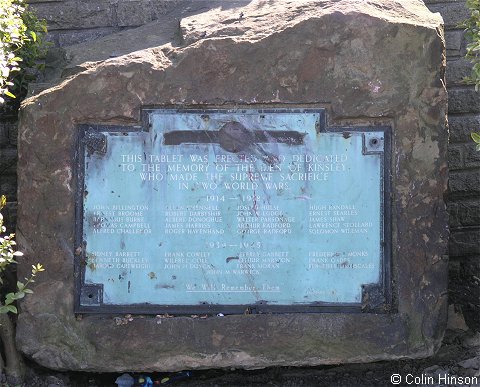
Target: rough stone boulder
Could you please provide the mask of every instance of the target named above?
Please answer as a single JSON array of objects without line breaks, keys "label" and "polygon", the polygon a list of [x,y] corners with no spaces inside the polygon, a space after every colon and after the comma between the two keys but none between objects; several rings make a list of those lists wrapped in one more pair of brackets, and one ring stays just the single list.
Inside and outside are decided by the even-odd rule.
[{"label": "rough stone boulder", "polygon": [[[18,243],[27,256],[19,265],[20,278],[28,274],[31,263],[42,262],[46,268],[35,284],[34,293],[21,303],[16,340],[22,352],[43,366],[60,370],[113,371],[138,371],[233,367],[246,368],[317,365],[429,356],[437,349],[442,339],[446,312],[446,215],[442,198],[446,184],[446,94],[444,86],[444,45],[441,16],[430,13],[420,0],[256,1],[237,8],[215,9],[182,19],[178,29],[163,29],[156,23],[85,45],[70,48],[63,78],[53,79],[50,87],[25,101],[20,115],[18,180],[19,184]],[[210,316],[204,319],[182,316],[160,319],[148,315],[126,319],[118,315],[74,315],[74,246],[76,182],[75,168],[78,160],[78,124],[139,125],[144,106],[176,107],[301,106],[326,108],[329,125],[391,125],[394,137],[391,164],[393,309],[387,313],[307,313]],[[130,42],[111,59],[105,45],[122,48],[121,42]],[[173,39],[155,38],[155,30],[162,31]],[[158,41],[161,45],[145,48],[145,40]]]}]

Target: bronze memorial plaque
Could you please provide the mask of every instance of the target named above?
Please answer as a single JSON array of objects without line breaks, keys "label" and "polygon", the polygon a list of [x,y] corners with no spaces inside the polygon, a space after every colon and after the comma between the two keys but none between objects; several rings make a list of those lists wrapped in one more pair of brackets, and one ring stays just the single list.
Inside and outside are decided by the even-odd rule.
[{"label": "bronze memorial plaque", "polygon": [[367,290],[371,300],[382,306],[388,302],[389,292],[388,248],[386,231],[385,166],[386,128],[325,128],[325,111],[320,109],[222,110],[158,110],[144,111],[147,130],[126,130],[121,127],[84,126],[82,133],[82,161],[79,169],[83,191],[79,198],[79,216],[78,244],[83,246],[77,310],[82,311],[130,311],[135,310],[156,311],[195,312],[219,308],[223,311],[243,311],[247,307],[273,311],[319,311],[329,307],[359,310]]}]

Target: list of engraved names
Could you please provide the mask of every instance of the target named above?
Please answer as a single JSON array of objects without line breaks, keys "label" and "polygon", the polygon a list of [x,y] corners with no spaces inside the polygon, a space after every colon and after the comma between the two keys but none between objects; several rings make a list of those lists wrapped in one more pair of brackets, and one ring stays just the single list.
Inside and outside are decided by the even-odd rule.
[{"label": "list of engraved names", "polygon": [[[306,269],[311,271],[336,269],[355,270],[377,270],[375,263],[356,263],[359,257],[368,257],[370,252],[364,249],[345,249],[339,252],[326,249],[310,249],[304,257],[293,256],[291,251],[283,249],[272,251],[267,238],[289,237],[299,230],[312,236],[338,236],[348,240],[350,234],[360,234],[367,237],[376,231],[373,222],[362,215],[357,203],[346,202],[338,198],[327,203],[310,196],[309,185],[326,184],[348,172],[349,157],[347,153],[314,155],[294,154],[274,157],[267,160],[257,155],[229,154],[204,155],[200,154],[123,154],[119,155],[119,169],[134,184],[167,184],[172,192],[201,193],[199,204],[181,204],[167,200],[153,208],[151,204],[141,204],[130,201],[120,205],[101,203],[93,206],[90,221],[94,234],[112,234],[147,235],[152,234],[152,226],[147,219],[162,218],[162,228],[153,231],[167,237],[184,236],[191,238],[214,237],[205,239],[200,248],[192,252],[184,244],[161,254],[162,270],[201,271],[207,275],[243,276],[248,275],[256,276],[278,270],[283,266],[294,264],[301,259],[307,260]],[[131,268],[147,269],[156,257],[145,257],[141,251],[93,251],[91,263],[103,269],[114,268],[123,263],[132,264]],[[236,252],[225,258],[225,268],[211,263],[222,249]],[[218,285],[208,284],[203,290],[218,291]],[[188,285],[186,291],[192,291],[199,286]],[[278,292],[281,285],[275,284],[275,288]],[[247,236],[259,237],[248,240]]]}]

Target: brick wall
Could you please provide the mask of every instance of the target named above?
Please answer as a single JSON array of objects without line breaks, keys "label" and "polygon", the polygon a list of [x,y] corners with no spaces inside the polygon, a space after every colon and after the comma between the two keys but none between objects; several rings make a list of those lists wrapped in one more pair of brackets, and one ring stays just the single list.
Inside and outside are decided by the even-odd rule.
[{"label": "brick wall", "polygon": [[6,207],[2,211],[7,229],[7,231],[12,232],[15,230],[16,213],[17,205],[17,179],[16,175],[17,153],[17,120],[16,113],[0,111],[0,194],[6,195],[8,202]]},{"label": "brick wall", "polygon": [[123,29],[139,26],[154,20],[168,12],[169,9],[177,4],[179,0],[85,0],[81,1],[77,0],[30,0],[29,2],[36,11],[38,16],[47,20],[51,38],[56,45],[65,46],[81,42],[90,41]]},{"label": "brick wall", "polygon": [[[475,147],[470,138],[470,132],[474,130],[480,131],[480,94],[475,92],[473,88],[462,83],[462,78],[470,73],[470,65],[463,57],[465,53],[465,41],[462,29],[456,26],[469,15],[464,0],[426,0],[425,2],[432,11],[441,13],[445,21],[447,56],[447,86],[449,94],[449,115],[450,137],[449,158],[450,176],[449,189],[446,199],[450,215],[451,238],[450,243],[450,302],[461,307],[471,327],[480,327],[480,152],[475,152]],[[88,41],[128,28],[136,27],[157,19],[161,15],[167,15],[176,7],[211,8],[212,0],[181,1],[183,0],[52,0],[44,1],[30,0],[31,5],[39,16],[46,19],[49,26],[50,38],[55,45],[62,46]],[[13,227],[16,209],[16,126],[15,117],[3,115],[0,127],[0,192],[7,194],[11,202],[5,213],[9,226]],[[242,1],[231,1],[231,5]]]},{"label": "brick wall", "polygon": [[462,29],[457,26],[463,20],[467,18],[469,14],[464,1],[446,0],[426,0],[425,2],[431,11],[441,13],[444,19],[447,53],[447,64],[448,114],[450,135],[449,156],[449,189],[446,199],[450,217],[449,225],[451,232],[449,252],[450,256],[450,303],[461,306],[470,326],[480,328],[480,322],[480,152],[475,151],[475,146],[470,137],[470,131],[480,131],[480,93],[476,93],[473,87],[465,85],[461,80],[470,73],[471,64],[464,59],[466,43]]}]

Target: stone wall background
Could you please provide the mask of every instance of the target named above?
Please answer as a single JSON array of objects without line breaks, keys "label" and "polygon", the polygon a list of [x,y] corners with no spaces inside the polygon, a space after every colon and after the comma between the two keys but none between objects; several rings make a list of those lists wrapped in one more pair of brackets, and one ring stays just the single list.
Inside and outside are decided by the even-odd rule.
[{"label": "stone wall background", "polygon": [[448,115],[450,136],[449,155],[449,188],[446,198],[450,219],[449,224],[451,233],[449,247],[450,262],[449,267],[449,303],[460,306],[471,328],[480,330],[480,152],[475,151],[475,146],[470,136],[470,131],[480,131],[480,93],[475,92],[474,88],[461,82],[464,76],[469,75],[471,66],[464,58],[466,42],[463,31],[457,24],[469,16],[468,11],[465,7],[465,1],[443,0],[426,0],[425,2],[431,11],[441,13],[445,23],[445,30],[447,57],[447,69],[446,73],[448,96]]},{"label": "stone wall background", "polygon": [[[450,132],[449,163],[450,173],[449,190],[445,198],[450,216],[450,245],[449,302],[465,315],[469,327],[480,331],[480,152],[475,152],[475,146],[470,137],[470,131],[480,131],[480,93],[476,93],[473,87],[462,84],[462,79],[470,73],[470,65],[464,58],[466,41],[462,29],[457,25],[469,15],[463,0],[425,0],[426,5],[434,12],[440,12],[445,22],[447,57],[447,86],[449,97],[449,122]],[[50,39],[55,46],[62,47],[93,40],[125,29],[137,27],[170,14],[179,15],[173,10],[184,9],[207,10],[220,1],[204,0],[55,0],[30,0],[31,7],[35,9],[39,17],[47,20]],[[0,193],[7,195],[9,203],[3,212],[9,230],[15,229],[17,198],[16,192],[17,130],[16,115],[11,112],[0,111]],[[228,4],[248,3],[247,0],[238,0]]]}]

